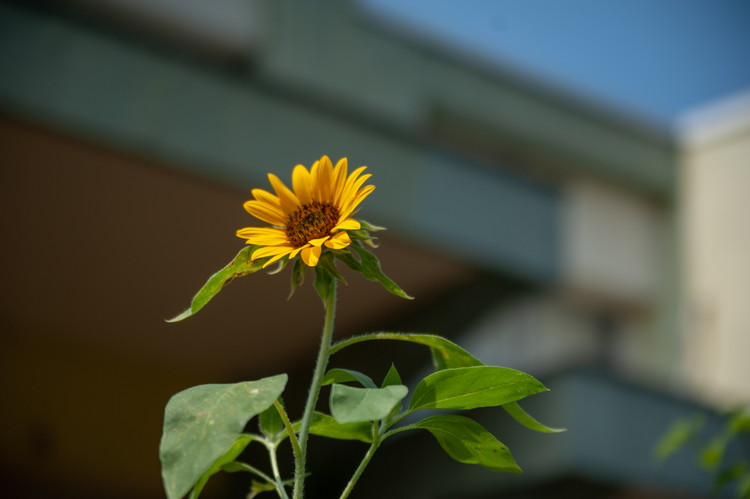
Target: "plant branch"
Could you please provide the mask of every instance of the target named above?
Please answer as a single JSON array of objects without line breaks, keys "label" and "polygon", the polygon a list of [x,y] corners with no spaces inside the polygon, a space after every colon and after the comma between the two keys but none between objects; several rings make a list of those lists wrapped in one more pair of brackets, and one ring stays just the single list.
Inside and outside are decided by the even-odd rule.
[{"label": "plant branch", "polygon": [[304,480],[306,473],[306,462],[307,442],[313,414],[321,389],[321,382],[327,366],[330,354],[330,349],[333,333],[335,315],[336,295],[336,280],[333,278],[330,290],[323,299],[325,310],[325,318],[319,351],[301,424],[298,439],[300,454],[299,458],[295,459],[294,487],[293,494],[293,499],[303,499]]}]

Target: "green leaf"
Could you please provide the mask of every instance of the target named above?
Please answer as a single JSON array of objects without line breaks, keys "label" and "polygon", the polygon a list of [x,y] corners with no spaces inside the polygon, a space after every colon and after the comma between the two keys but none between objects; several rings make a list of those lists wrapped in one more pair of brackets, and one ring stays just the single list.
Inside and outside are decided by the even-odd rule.
[{"label": "green leaf", "polygon": [[540,423],[523,410],[517,402],[511,402],[502,406],[506,411],[509,414],[518,422],[530,429],[540,432],[549,433],[557,433],[567,431],[563,428],[556,428],[548,427]]},{"label": "green leaf", "polygon": [[460,462],[470,464],[476,464],[493,471],[499,471],[520,473],[521,469],[514,460],[508,448],[477,422],[463,416],[450,414],[427,417],[413,426],[428,430],[437,440],[443,449],[454,459]]},{"label": "green leaf", "polygon": [[275,405],[273,404],[259,414],[259,426],[262,433],[269,439],[273,439],[284,430],[284,423]]},{"label": "green leaf", "polygon": [[233,446],[249,420],[272,405],[282,392],[287,381],[287,374],[283,374],[255,381],[230,384],[199,385],[183,391],[173,396],[166,405],[164,426],[160,449],[163,480],[168,499],[181,499],[211,466],[215,461],[227,453]]},{"label": "green leaf", "polygon": [[331,416],[316,411],[313,415],[310,428],[310,433],[319,436],[336,439],[345,440],[356,440],[368,443],[372,443],[372,423],[368,422],[363,422],[341,423]]},{"label": "green leaf", "polygon": [[739,462],[720,471],[714,478],[714,482],[712,486],[713,494],[717,494],[727,485],[732,482],[741,478],[747,469],[747,463],[743,462]]},{"label": "green leaf", "polygon": [[730,440],[724,435],[720,435],[720,436],[713,438],[709,444],[703,450],[700,457],[700,462],[701,466],[710,471],[715,471],[723,460],[726,448]]},{"label": "green leaf", "polygon": [[522,372],[507,368],[492,366],[479,366],[475,367],[455,368],[438,371],[424,378],[416,387],[409,407],[410,412],[422,409],[458,409],[463,410],[502,405],[521,399],[527,396],[547,390],[541,383],[531,376]]},{"label": "green leaf", "polygon": [[325,386],[334,383],[342,383],[355,381],[360,383],[364,388],[377,388],[375,384],[371,378],[363,373],[351,370],[338,368],[335,368],[328,371],[321,382],[321,386]]},{"label": "green leaf", "polygon": [[251,480],[251,492],[247,495],[247,499],[253,499],[258,495],[263,492],[271,491],[275,491],[276,489],[275,485],[271,483],[265,482],[260,482],[256,480]]},{"label": "green leaf", "polygon": [[359,272],[367,279],[375,282],[379,282],[386,290],[397,296],[408,299],[414,299],[406,293],[393,281],[383,273],[378,259],[371,253],[363,247],[359,241],[354,240],[349,247],[356,253],[359,259],[354,258],[350,253],[342,252],[335,255],[354,271]]},{"label": "green leaf", "polygon": [[250,435],[240,435],[235,441],[235,442],[225,454],[219,458],[200,476],[195,485],[191,494],[191,499],[198,499],[198,498],[209,478],[222,470],[223,466],[233,461],[239,456],[249,443],[253,441],[254,437]]},{"label": "green leaf", "polygon": [[202,288],[198,292],[193,299],[190,307],[177,316],[167,320],[167,322],[177,322],[185,319],[195,314],[201,309],[225,286],[235,278],[254,273],[262,268],[262,264],[265,259],[252,262],[250,258],[257,246],[244,246],[229,264],[209,278]]},{"label": "green leaf", "polygon": [[382,384],[382,388],[383,387],[395,385],[399,385],[403,384],[400,375],[397,370],[394,364],[392,364],[384,379]]},{"label": "green leaf", "polygon": [[391,411],[408,393],[407,387],[402,385],[389,386],[384,388],[359,388],[334,383],[331,391],[330,404],[332,415],[339,423],[350,423],[379,420],[388,416]]},{"label": "green leaf", "polygon": [[329,351],[331,355],[347,347],[361,342],[375,340],[391,340],[411,342],[429,347],[433,354],[433,359],[436,360],[436,369],[440,369],[477,366],[483,366],[482,362],[454,343],[440,336],[435,335],[382,332],[352,337],[334,344]]},{"label": "green leaf", "polygon": [[680,419],[672,423],[665,433],[659,440],[654,447],[653,453],[654,457],[657,461],[662,461],[682,448],[692,439],[696,437],[705,423],[705,416],[701,414],[696,414],[688,419]]}]

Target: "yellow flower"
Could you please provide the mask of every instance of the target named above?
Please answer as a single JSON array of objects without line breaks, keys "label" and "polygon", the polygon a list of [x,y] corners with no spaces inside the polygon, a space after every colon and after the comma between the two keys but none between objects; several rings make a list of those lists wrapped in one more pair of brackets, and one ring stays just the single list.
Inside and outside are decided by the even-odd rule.
[{"label": "yellow flower", "polygon": [[307,266],[316,266],[323,250],[323,246],[333,249],[344,249],[352,243],[347,230],[360,230],[360,222],[350,217],[361,202],[375,189],[374,185],[362,186],[372,175],[361,173],[367,168],[363,166],[348,174],[347,158],[343,158],[334,166],[326,155],[319,160],[315,162],[310,170],[302,165],[296,165],[292,174],[293,191],[288,189],[278,177],[272,174],[267,175],[276,195],[261,189],[252,189],[253,199],[245,202],[244,207],[251,215],[272,225],[272,227],[249,227],[238,230],[236,236],[246,239],[246,243],[261,246],[251,254],[252,260],[269,257],[264,267],[287,256],[291,259],[299,254]]}]

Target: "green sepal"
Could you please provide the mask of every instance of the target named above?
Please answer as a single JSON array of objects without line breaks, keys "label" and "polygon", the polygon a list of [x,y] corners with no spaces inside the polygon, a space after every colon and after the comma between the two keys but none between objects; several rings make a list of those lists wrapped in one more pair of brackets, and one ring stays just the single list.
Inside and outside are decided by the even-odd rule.
[{"label": "green sepal", "polygon": [[472,367],[445,369],[431,374],[420,381],[416,387],[409,406],[409,412],[424,409],[455,409],[462,410],[503,405],[548,390],[537,380],[528,374],[508,368],[493,366]]},{"label": "green sepal", "polygon": [[445,414],[426,418],[413,425],[413,427],[429,430],[444,450],[454,459],[462,463],[479,465],[487,469],[494,471],[521,473],[522,471],[513,458],[508,448],[477,422],[463,416],[451,414]]},{"label": "green sepal", "polygon": [[252,254],[258,247],[250,245],[243,247],[230,263],[210,277],[207,281],[194,297],[189,308],[173,318],[167,320],[167,322],[177,322],[185,319],[195,314],[201,309],[220,291],[235,278],[251,274],[261,269],[263,264],[267,259],[257,260],[253,262],[250,258]]},{"label": "green sepal", "polygon": [[361,422],[341,423],[331,416],[318,412],[314,412],[313,415],[310,428],[310,434],[334,439],[345,440],[355,440],[367,443],[372,443],[372,423],[368,421]]},{"label": "green sepal", "polygon": [[502,405],[503,409],[517,421],[526,427],[532,430],[545,433],[558,433],[566,431],[566,429],[549,427],[537,421],[531,416],[523,410],[517,402],[511,402],[506,404]]},{"label": "green sepal", "polygon": [[262,482],[255,480],[251,480],[251,486],[250,493],[246,497],[246,499],[253,499],[258,495],[263,492],[268,492],[275,491],[276,489],[275,485],[271,483],[266,482]]},{"label": "green sepal", "polygon": [[377,388],[377,387],[371,378],[363,373],[352,370],[337,368],[335,368],[328,371],[323,378],[321,382],[321,386],[325,386],[334,383],[342,383],[354,381],[358,382],[365,388]]},{"label": "green sepal", "polygon": [[329,351],[331,355],[347,347],[361,342],[375,340],[387,340],[404,341],[422,345],[430,348],[434,364],[437,370],[462,367],[483,366],[483,363],[459,346],[441,336],[425,334],[380,332],[351,337],[334,344]]},{"label": "green sepal", "polygon": [[255,436],[242,434],[238,437],[228,451],[214,462],[209,469],[205,471],[197,481],[190,495],[190,499],[197,499],[205,486],[209,478],[222,470],[225,465],[233,461],[242,453],[249,443],[255,440]]},{"label": "green sepal", "polygon": [[306,265],[304,263],[301,258],[296,258],[293,266],[291,276],[291,285],[290,294],[288,295],[288,299],[291,299],[297,289],[301,287],[304,284],[305,278]]},{"label": "green sepal", "polygon": [[180,499],[192,488],[209,468],[232,448],[249,420],[269,407],[281,394],[287,381],[287,374],[282,374],[256,381],[231,384],[216,384],[196,386],[178,393],[171,398],[166,406],[163,433],[159,451],[162,467],[162,476],[168,499]]},{"label": "green sepal", "polygon": [[367,279],[381,284],[386,290],[395,295],[407,299],[414,299],[405,292],[393,281],[384,274],[377,257],[364,248],[359,240],[353,240],[349,247],[351,252],[338,252],[333,254],[351,269],[362,274]]},{"label": "green sepal", "polygon": [[338,423],[353,423],[379,420],[388,416],[396,405],[407,395],[408,391],[407,387],[402,385],[395,385],[382,388],[360,388],[338,384],[332,384],[330,403],[331,413]]}]

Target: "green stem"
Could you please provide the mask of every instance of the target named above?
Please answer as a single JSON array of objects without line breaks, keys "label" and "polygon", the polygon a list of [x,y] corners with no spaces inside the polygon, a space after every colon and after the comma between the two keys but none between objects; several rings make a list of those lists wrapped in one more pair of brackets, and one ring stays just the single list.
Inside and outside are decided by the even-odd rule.
[{"label": "green stem", "polygon": [[351,492],[379,446],[382,441],[377,422],[376,422],[373,429],[373,440],[368,450],[346,486],[339,499],[346,499]]},{"label": "green stem", "polygon": [[307,443],[312,417],[321,389],[321,382],[327,366],[329,357],[334,325],[336,298],[336,282],[334,278],[331,290],[324,299],[325,317],[320,347],[302,420],[298,437],[300,456],[295,461],[293,499],[302,499],[304,491],[304,481],[306,473],[306,463]]},{"label": "green stem", "polygon": [[275,486],[280,499],[289,499],[279,472],[278,462],[276,452],[277,444],[273,443],[269,443],[267,446],[269,453],[274,479]]}]

